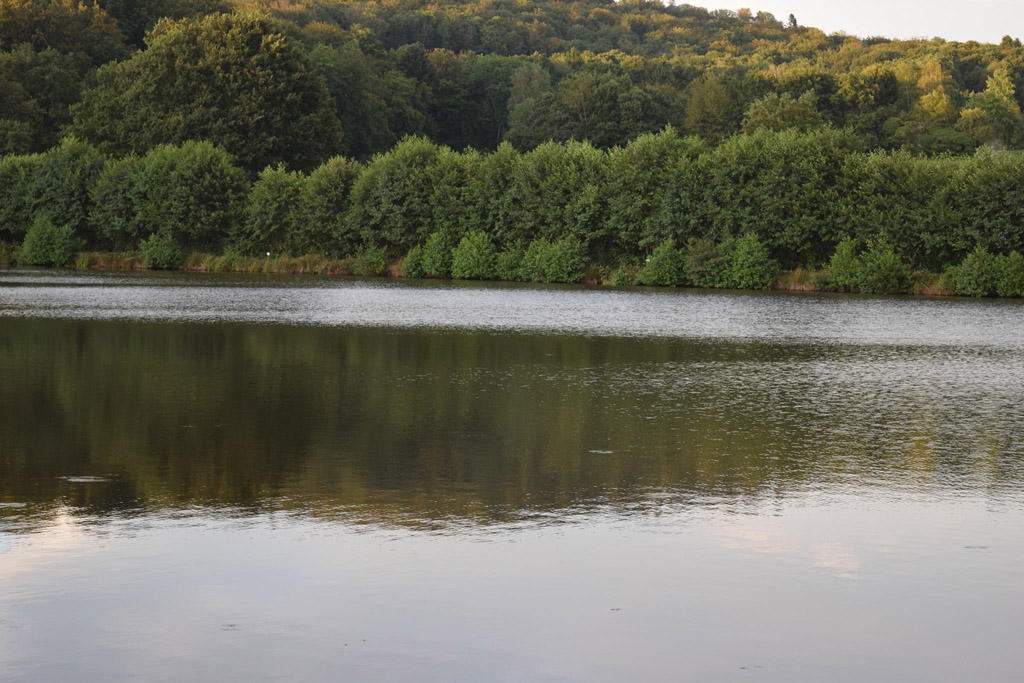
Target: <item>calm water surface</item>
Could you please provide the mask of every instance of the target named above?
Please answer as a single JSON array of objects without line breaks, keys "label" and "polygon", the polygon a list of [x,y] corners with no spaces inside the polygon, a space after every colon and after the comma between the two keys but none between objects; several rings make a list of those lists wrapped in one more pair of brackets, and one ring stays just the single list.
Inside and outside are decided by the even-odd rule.
[{"label": "calm water surface", "polygon": [[277,681],[1021,681],[1024,677],[1024,308],[1020,302],[651,291],[272,277],[0,271],[0,680]]}]

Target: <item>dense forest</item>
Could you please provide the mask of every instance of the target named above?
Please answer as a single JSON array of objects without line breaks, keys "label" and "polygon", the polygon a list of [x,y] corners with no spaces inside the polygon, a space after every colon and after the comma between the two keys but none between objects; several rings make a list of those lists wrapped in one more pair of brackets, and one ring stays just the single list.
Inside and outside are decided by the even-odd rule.
[{"label": "dense forest", "polygon": [[0,0],[0,244],[0,260],[39,264],[72,262],[79,250],[138,251],[150,266],[180,267],[190,252],[220,252],[236,263],[258,254],[355,258],[369,272],[404,259],[406,274],[541,280],[754,287],[771,284],[781,269],[830,270],[817,285],[865,291],[903,291],[914,288],[915,271],[942,273],[963,293],[1024,295],[1024,158],[1024,47],[1009,35],[999,45],[833,35],[761,12],[719,11],[653,2],[484,0],[467,2],[305,0],[264,2],[213,0]]}]

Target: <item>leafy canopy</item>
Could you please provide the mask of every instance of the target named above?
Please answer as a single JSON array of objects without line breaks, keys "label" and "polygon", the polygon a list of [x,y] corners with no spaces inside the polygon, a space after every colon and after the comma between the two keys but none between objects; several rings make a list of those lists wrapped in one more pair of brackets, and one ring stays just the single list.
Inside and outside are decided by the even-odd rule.
[{"label": "leafy canopy", "polygon": [[124,62],[108,64],[97,71],[97,86],[84,92],[83,101],[73,108],[74,131],[106,152],[121,155],[131,152],[141,154],[158,145],[205,139],[229,151],[251,174],[279,161],[301,170],[310,170],[329,158],[341,145],[341,129],[333,111],[334,107],[321,79],[314,75],[305,56],[284,37],[275,21],[260,13],[210,15],[199,19],[159,22],[148,37],[148,48]]}]

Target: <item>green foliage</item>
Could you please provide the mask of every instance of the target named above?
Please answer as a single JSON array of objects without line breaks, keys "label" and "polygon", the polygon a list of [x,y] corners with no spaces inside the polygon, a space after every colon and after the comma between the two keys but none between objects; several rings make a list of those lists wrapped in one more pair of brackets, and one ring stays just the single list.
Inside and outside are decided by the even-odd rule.
[{"label": "green foliage", "polygon": [[868,248],[861,257],[861,265],[858,277],[858,288],[861,293],[868,294],[896,294],[905,292],[909,287],[910,272],[908,267],[901,257],[889,243],[882,238],[869,243]]},{"label": "green foliage", "polygon": [[582,243],[574,237],[568,237],[551,242],[543,239],[532,241],[527,248],[520,264],[520,280],[559,283],[573,283],[582,280],[586,267],[586,252]]},{"label": "green foliage", "polygon": [[844,238],[836,247],[827,268],[827,280],[829,288],[841,291],[851,291],[858,285],[861,267],[861,263],[858,253],[857,243],[854,239]]},{"label": "green foliage", "polygon": [[[694,286],[709,288],[725,287],[725,269],[727,261],[714,241],[708,238],[691,239],[687,246],[684,264],[684,271],[688,283]],[[728,241],[724,246],[728,249]]]},{"label": "green foliage", "polygon": [[467,227],[471,230],[482,230],[491,234],[499,245],[509,244],[514,241],[513,235],[517,232],[516,215],[518,210],[512,193],[507,191],[509,180],[517,175],[521,159],[519,154],[509,143],[501,143],[494,152],[480,159],[473,174],[468,180],[464,195],[467,209]]},{"label": "green foliage", "polygon": [[1006,70],[1001,68],[988,77],[985,91],[971,95],[961,113],[958,128],[968,134],[979,144],[986,144],[996,147],[1018,147],[1024,139],[1024,119],[1021,114],[1021,108],[1015,96],[1015,87]]},{"label": "green foliage", "polygon": [[389,104],[380,94],[377,86],[379,82],[373,58],[363,53],[357,41],[351,40],[339,46],[319,44],[308,53],[312,71],[322,78],[333,101],[334,111],[345,133],[342,152],[363,158],[391,146],[398,140],[390,128],[388,118]]},{"label": "green foliage", "polygon": [[[890,154],[854,152],[849,139],[829,128],[808,133],[764,131],[729,139],[713,150],[666,130],[607,153],[583,143],[545,144],[522,157],[506,144],[487,157],[472,151],[457,153],[421,138],[405,140],[391,155],[377,157],[367,168],[338,156],[306,176],[281,166],[266,168],[248,192],[244,173],[226,152],[205,141],[157,147],[145,156],[106,161],[94,148],[71,137],[44,155],[0,157],[0,228],[8,241],[21,241],[32,217],[45,209],[56,225],[69,225],[90,249],[128,249],[153,233],[167,234],[185,250],[213,250],[226,246],[253,254],[353,253],[366,244],[376,245],[390,262],[402,244],[420,245],[424,272],[438,277],[451,275],[453,254],[466,234],[484,235],[495,248],[494,274],[501,278],[546,281],[580,281],[587,263],[635,263],[654,238],[661,238],[638,281],[659,284],[685,282],[705,287],[763,288],[772,284],[780,266],[802,268],[832,257],[827,270],[831,288],[906,291],[910,268],[937,272],[964,258],[965,244],[975,244],[990,254],[1009,253],[1021,242],[1015,180],[1024,181],[1024,165],[1015,154],[980,153],[966,158],[919,159],[903,152]],[[856,244],[889,245],[869,258],[858,258]],[[674,266],[665,246],[684,240],[688,246]],[[934,291],[938,284],[917,277],[914,291]],[[961,283],[961,291],[978,291],[974,285]],[[853,235],[834,245],[841,233]],[[985,292],[995,291],[990,277]]]},{"label": "green foliage", "polygon": [[779,273],[779,265],[771,256],[768,250],[755,233],[749,233],[732,242],[724,274],[727,287],[741,289],[768,289],[775,283]]},{"label": "green foliage", "polygon": [[611,236],[603,219],[605,199],[603,189],[606,154],[586,143],[571,142],[566,144],[546,143],[523,155],[515,169],[506,199],[510,212],[509,233],[500,236],[505,243],[517,240],[527,242],[542,238],[552,241],[567,236],[573,236],[584,245],[604,254],[610,250]]},{"label": "green foliage", "polygon": [[151,234],[148,238],[139,243],[139,254],[147,268],[164,270],[177,269],[181,267],[185,260],[185,253],[170,234],[160,232]]},{"label": "green foliage", "polygon": [[290,239],[296,253],[317,253],[347,256],[355,253],[359,243],[359,233],[344,220],[349,203],[349,195],[361,168],[357,163],[342,157],[333,157],[310,173],[302,185],[298,209],[294,225],[294,233]]},{"label": "green foliage", "polygon": [[42,152],[59,143],[61,128],[71,122],[69,107],[80,99],[80,78],[71,55],[61,53],[51,47],[38,50],[23,42],[9,52],[0,52],[0,91],[5,95],[0,101],[0,154]]},{"label": "green foliage", "polygon": [[81,246],[81,240],[76,237],[72,225],[56,225],[46,213],[39,213],[26,234],[22,244],[19,257],[22,262],[29,265],[44,265],[61,266],[70,263]]},{"label": "green foliage", "polygon": [[999,258],[991,254],[983,247],[979,246],[965,258],[963,262],[956,268],[955,292],[960,295],[979,297],[989,296],[995,293],[1000,277],[1001,263]]},{"label": "green foliage", "polygon": [[520,260],[518,274],[520,280],[528,282],[543,282],[545,278],[545,266],[547,255],[551,248],[551,243],[543,239],[538,239],[529,243]]},{"label": "green foliage", "polygon": [[[622,146],[637,135],[651,132],[662,127],[666,121],[666,103],[662,92],[637,85],[624,71],[604,69],[580,69],[566,75],[553,90],[548,88],[542,72],[527,66],[518,68],[512,75],[512,88],[516,94],[516,103],[508,115],[508,140],[522,149],[533,149],[547,140],[562,142],[572,140],[586,140],[599,147]],[[519,88],[532,81],[535,87],[526,98]]]},{"label": "green foliage", "polygon": [[524,279],[521,270],[525,250],[521,241],[507,246],[506,249],[497,255],[496,264],[496,271],[497,277],[503,280],[514,281]]},{"label": "green foliage", "polygon": [[252,186],[246,202],[244,222],[233,240],[236,247],[244,254],[258,254],[270,252],[274,255],[302,253],[294,242],[298,234],[297,226],[301,191],[306,179],[299,172],[288,172],[282,164],[276,167],[267,167]]},{"label": "green foliage", "polygon": [[407,254],[402,263],[402,276],[406,278],[422,278],[427,274],[423,264],[423,247],[419,245],[415,245]]},{"label": "green foliage", "polygon": [[629,270],[621,268],[614,271],[609,278],[610,284],[617,286],[630,286],[636,284],[636,277],[630,274]]},{"label": "green foliage", "polygon": [[90,194],[91,205],[88,220],[96,239],[96,244],[121,251],[133,248],[139,241],[141,228],[138,218],[138,208],[136,204],[136,189],[137,177],[142,167],[142,160],[133,154],[122,159],[108,162],[92,187]]},{"label": "green foliage", "polygon": [[[956,227],[961,237],[960,246],[971,244],[982,246],[994,253],[1007,253],[1014,250],[1024,252],[1024,196],[1024,155],[1017,153],[996,153],[981,149],[976,155],[958,161],[952,182],[951,212],[956,219]],[[938,229],[954,227],[939,225]]]},{"label": "green foliage", "polygon": [[355,274],[363,276],[379,276],[387,274],[389,269],[389,260],[387,251],[385,248],[371,244],[366,246],[363,250],[358,253],[355,258]]},{"label": "green foliage", "polygon": [[962,223],[955,206],[957,190],[963,183],[956,177],[963,173],[965,160],[920,158],[905,152],[887,154],[877,153],[849,155],[838,181],[841,191],[836,222],[845,234],[863,244],[882,235],[914,266],[937,270],[958,261],[966,245]]},{"label": "green foliage", "polygon": [[654,250],[635,280],[636,284],[668,286],[673,287],[683,283],[685,276],[685,253],[677,247],[672,239],[667,239]]},{"label": "green foliage", "polygon": [[73,0],[6,0],[0,4],[0,46],[11,46],[24,43],[38,51],[51,49],[70,58],[69,66],[80,75],[106,62],[126,58],[127,52],[123,37],[114,18],[96,3]]},{"label": "green foliage", "polygon": [[32,188],[35,172],[41,160],[40,155],[25,155],[21,156],[0,156],[0,239],[20,241],[32,222],[35,212],[35,205]]},{"label": "green foliage", "polygon": [[32,176],[32,196],[35,210],[46,212],[56,225],[70,227],[75,234],[92,240],[88,219],[90,200],[89,191],[103,170],[106,159],[95,148],[74,138],[65,138],[61,143],[41,156]]},{"label": "green foliage", "polygon": [[169,234],[186,249],[215,250],[228,235],[233,233],[240,217],[246,184],[244,173],[236,166],[228,153],[208,142],[187,142],[180,146],[167,145],[156,147],[143,158],[138,172],[134,198],[140,234],[146,235],[156,232]]},{"label": "green foliage", "polygon": [[643,250],[653,248],[668,239],[679,240],[679,221],[674,218],[671,194],[692,187],[692,179],[685,176],[696,158],[707,149],[698,138],[680,138],[673,128],[669,127],[658,133],[641,135],[624,147],[611,150],[608,155],[606,181],[602,191],[607,205],[605,225],[608,232],[614,240],[614,247],[609,259],[622,258],[634,260],[642,254]]},{"label": "green foliage", "polygon": [[452,277],[459,279],[493,279],[497,274],[497,258],[494,246],[489,237],[484,232],[473,232],[463,237],[453,252],[451,268]]},{"label": "green foliage", "polygon": [[405,138],[387,154],[377,155],[359,175],[352,188],[347,219],[350,231],[360,233],[364,242],[375,240],[394,254],[404,253],[415,244],[420,243],[436,229],[431,199],[434,194],[440,149],[425,137]]},{"label": "green foliage", "polygon": [[431,191],[427,201],[430,213],[429,221],[433,229],[451,234],[456,241],[466,232],[471,220],[470,204],[466,200],[466,195],[480,162],[480,156],[473,150],[467,150],[462,153],[457,153],[445,147],[439,147],[429,168]]},{"label": "green foliage", "polygon": [[220,12],[229,12],[231,7],[227,0],[99,0],[98,4],[115,20],[127,40],[135,46],[142,47],[144,34],[154,26],[158,20],[165,17],[174,19]]},{"label": "green foliage", "polygon": [[197,19],[160,20],[147,37],[148,49],[136,52],[130,60],[106,65],[96,73],[96,86],[84,92],[82,102],[73,108],[74,132],[110,154],[145,153],[156,145],[181,143],[200,138],[227,149],[250,173],[279,162],[301,169],[313,169],[341,148],[341,130],[324,84],[313,72],[305,56],[280,31],[285,28],[261,13],[215,14]]},{"label": "green foliage", "polygon": [[825,125],[821,115],[817,110],[815,96],[809,91],[795,99],[789,92],[782,93],[770,93],[750,104],[745,113],[742,126],[745,133],[752,133],[761,128],[777,132],[793,129],[803,132]]},{"label": "green foliage", "polygon": [[741,110],[724,80],[712,71],[707,71],[699,78],[691,82],[686,91],[686,103],[684,121],[685,130],[717,143],[736,129],[740,118]]},{"label": "green foliage", "polygon": [[[307,172],[334,154],[365,160],[387,151],[406,135],[428,135],[437,145],[491,151],[505,141],[526,152],[550,142],[586,141],[600,149],[623,146],[668,125],[716,144],[741,131],[808,131],[830,126],[853,131],[871,147],[921,154],[966,153],[979,146],[1013,150],[1024,146],[1024,71],[1019,46],[853,38],[800,26],[786,27],[767,13],[709,11],[684,4],[641,2],[446,3],[413,1],[329,0],[290,2],[200,0],[4,0],[0,12],[0,153],[40,152],[53,145],[69,120],[74,133],[112,155],[144,154],[157,145],[205,139],[228,149],[252,177],[269,164]],[[663,233],[644,243],[635,258],[670,236],[684,244],[692,235]],[[591,257],[614,258],[585,238]]]},{"label": "green foliage", "polygon": [[753,134],[730,138],[698,161],[698,175],[689,181],[701,193],[684,199],[679,218],[694,225],[692,233],[721,241],[755,231],[776,257],[789,265],[807,265],[821,262],[828,257],[835,227],[841,222],[838,214],[840,181],[845,161],[856,142],[843,133],[830,129],[821,129],[805,135],[792,130],[779,133],[761,129]]},{"label": "green foliage", "polygon": [[455,246],[455,242],[451,235],[445,232],[438,231],[429,235],[423,248],[422,264],[426,274],[437,277],[447,277],[451,274],[452,260],[452,253]]},{"label": "green foliage", "polygon": [[1024,297],[1024,257],[1017,250],[1000,259],[998,277],[996,285],[996,293],[1002,297]]}]

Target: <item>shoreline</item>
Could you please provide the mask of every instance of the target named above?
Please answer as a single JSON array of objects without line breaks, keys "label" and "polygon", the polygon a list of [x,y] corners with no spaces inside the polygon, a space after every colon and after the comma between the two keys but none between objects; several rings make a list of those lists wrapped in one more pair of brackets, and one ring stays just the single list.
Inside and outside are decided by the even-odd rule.
[{"label": "shoreline", "polygon": [[[435,277],[409,278],[402,275],[402,262],[388,263],[382,268],[377,264],[370,264],[357,257],[337,259],[314,255],[267,258],[220,255],[195,252],[189,254],[181,268],[172,269],[168,271],[190,272],[369,277],[416,280],[423,279],[460,279]],[[798,268],[793,270],[782,270],[768,289],[749,289],[736,291],[772,291],[820,293],[860,294],[856,289],[840,289],[827,287],[826,269],[813,270]],[[158,270],[149,268],[138,254],[133,252],[79,252],[71,265],[53,268],[59,270],[123,271]],[[962,296],[955,293],[953,280],[948,273],[933,273],[926,271],[917,271],[912,274],[909,289],[896,295],[940,297]],[[671,286],[616,282],[613,278],[617,269],[592,265],[587,270],[586,276],[574,284],[606,287],[615,286],[631,286],[655,289],[714,289],[691,284]],[[462,279],[462,281],[497,282],[523,282],[498,278]],[[7,268],[21,266],[10,260],[0,261],[0,267]],[[1012,297],[975,297],[980,298],[1016,298]]]}]

